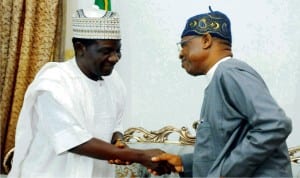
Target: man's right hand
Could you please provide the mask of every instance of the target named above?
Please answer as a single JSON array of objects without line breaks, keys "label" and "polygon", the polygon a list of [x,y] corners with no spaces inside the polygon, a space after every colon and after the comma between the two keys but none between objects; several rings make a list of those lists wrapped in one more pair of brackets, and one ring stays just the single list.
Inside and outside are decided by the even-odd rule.
[{"label": "man's right hand", "polygon": [[150,149],[146,150],[143,150],[145,156],[144,159],[141,159],[140,164],[141,164],[147,168],[149,170],[153,170],[153,174],[154,172],[156,176],[157,175],[170,174],[174,169],[174,167],[166,161],[162,161],[154,162],[150,159],[152,159],[152,157],[158,156],[164,153],[166,153],[165,152],[159,149]]},{"label": "man's right hand", "polygon": [[[173,166],[174,169],[172,170],[178,173],[181,172],[183,172],[183,166],[181,158],[177,155],[167,153],[163,153],[157,156],[152,157],[151,160],[154,162],[166,162]],[[149,172],[155,175],[157,175],[157,172],[155,170],[149,169],[148,170]]]}]

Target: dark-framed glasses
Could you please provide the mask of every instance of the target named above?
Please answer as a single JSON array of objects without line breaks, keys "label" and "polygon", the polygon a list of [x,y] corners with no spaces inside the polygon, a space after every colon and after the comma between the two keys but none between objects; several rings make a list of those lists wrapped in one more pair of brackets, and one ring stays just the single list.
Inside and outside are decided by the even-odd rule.
[{"label": "dark-framed glasses", "polygon": [[201,36],[194,36],[190,38],[176,43],[179,53],[181,51],[183,46],[185,45],[190,41],[195,38],[199,37]]}]

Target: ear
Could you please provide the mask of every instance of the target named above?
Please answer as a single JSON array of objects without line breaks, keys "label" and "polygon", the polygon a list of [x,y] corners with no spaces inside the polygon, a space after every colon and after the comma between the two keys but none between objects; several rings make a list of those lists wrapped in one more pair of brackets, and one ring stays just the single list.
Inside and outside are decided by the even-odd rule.
[{"label": "ear", "polygon": [[212,43],[213,40],[211,35],[209,33],[205,33],[207,34],[202,35],[202,47],[205,49],[207,49],[211,47]]},{"label": "ear", "polygon": [[78,42],[77,42],[74,44],[76,53],[78,56],[83,56],[84,55],[85,47],[82,43]]}]

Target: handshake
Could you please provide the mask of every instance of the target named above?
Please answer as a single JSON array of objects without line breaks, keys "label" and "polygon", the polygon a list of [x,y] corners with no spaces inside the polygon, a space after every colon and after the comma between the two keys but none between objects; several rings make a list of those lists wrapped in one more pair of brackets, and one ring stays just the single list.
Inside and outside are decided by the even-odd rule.
[{"label": "handshake", "polygon": [[[144,150],[128,148],[126,144],[117,142],[115,145],[125,151],[125,149],[127,154],[126,156],[122,155],[118,156],[126,159],[125,160],[117,159],[113,160],[109,160],[109,163],[112,164],[124,165],[128,165],[134,162],[139,163],[146,167],[149,173],[156,175],[170,174],[172,172],[177,172],[175,173],[183,172],[183,167],[182,163],[181,158],[177,155],[166,153],[163,151],[159,149],[150,149]],[[129,160],[131,161],[126,161]]]}]

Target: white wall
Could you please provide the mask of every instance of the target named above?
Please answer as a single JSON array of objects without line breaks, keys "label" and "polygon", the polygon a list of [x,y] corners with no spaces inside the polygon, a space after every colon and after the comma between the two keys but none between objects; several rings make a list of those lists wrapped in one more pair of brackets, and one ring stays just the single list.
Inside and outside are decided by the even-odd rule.
[{"label": "white wall", "polygon": [[187,74],[181,67],[175,43],[180,40],[180,35],[184,27],[187,18],[197,14],[209,11],[207,6],[211,5],[213,10],[218,10],[223,12],[231,18],[232,26],[234,57],[244,60],[255,68],[262,75],[274,97],[293,121],[293,131],[288,140],[288,146],[300,145],[300,141],[297,137],[300,133],[299,125],[300,95],[296,92],[300,87],[300,36],[300,15],[299,10],[300,0],[220,0],[216,1],[204,0],[112,0],[112,10],[119,12],[121,18],[122,38],[122,59],[117,68],[122,75],[128,89],[128,106],[126,115],[125,128],[132,127],[143,127],[149,130],[156,130],[167,125],[180,126],[188,126],[192,132],[191,126],[194,121],[198,120],[203,97],[203,91],[207,82],[204,76],[194,77]]},{"label": "white wall", "polygon": [[191,128],[191,124],[198,119],[203,97],[203,90],[206,83],[205,76],[195,77],[190,76],[181,68],[175,43],[180,40],[180,35],[188,17],[208,11],[208,6],[211,5],[213,10],[220,10],[227,14],[232,20],[233,48],[234,56],[247,62],[255,68],[264,78],[273,96],[293,120],[294,129],[288,140],[289,146],[300,145],[300,140],[296,137],[300,135],[299,124],[300,95],[296,92],[300,87],[300,43],[300,23],[298,19],[300,14],[298,9],[300,2],[296,0],[243,0],[220,0],[216,1],[202,0],[126,0],[112,0],[112,9],[120,13],[121,19],[123,43],[123,57],[118,67],[129,89],[130,99],[128,111],[125,124],[127,128],[139,126],[149,129],[158,129],[166,125],[185,126]]}]

